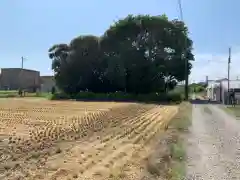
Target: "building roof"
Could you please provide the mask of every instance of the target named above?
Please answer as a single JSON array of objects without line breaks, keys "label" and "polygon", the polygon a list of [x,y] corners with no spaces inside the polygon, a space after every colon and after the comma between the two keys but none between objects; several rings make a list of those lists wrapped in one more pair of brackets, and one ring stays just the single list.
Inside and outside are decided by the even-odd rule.
[{"label": "building roof", "polygon": [[224,79],[219,79],[215,81],[217,82],[228,81],[228,78],[222,78]]},{"label": "building roof", "polygon": [[0,72],[3,70],[21,70],[34,72],[38,72],[40,71],[30,69],[26,69],[22,68],[24,69],[20,68],[0,68]]}]

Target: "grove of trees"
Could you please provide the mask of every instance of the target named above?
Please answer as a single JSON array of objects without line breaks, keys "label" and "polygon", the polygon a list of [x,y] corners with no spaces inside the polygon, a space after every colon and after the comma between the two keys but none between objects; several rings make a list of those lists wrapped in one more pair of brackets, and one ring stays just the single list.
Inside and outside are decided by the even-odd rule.
[{"label": "grove of trees", "polygon": [[188,30],[183,22],[176,20],[170,20],[164,15],[159,16],[141,15],[136,16],[130,15],[125,18],[120,20],[109,27],[102,36],[98,37],[93,35],[80,36],[74,39],[68,44],[57,44],[52,46],[49,50],[49,56],[52,61],[52,67],[57,85],[59,89],[68,94],[76,94],[82,91],[86,91],[96,93],[107,93],[119,91],[135,94],[145,94],[153,92],[166,92],[173,89],[176,85],[178,81],[184,80],[185,75],[185,71],[184,67],[186,58],[189,60],[188,67],[188,73],[190,74],[192,66],[191,62],[194,58],[192,51],[192,42],[188,35]]}]

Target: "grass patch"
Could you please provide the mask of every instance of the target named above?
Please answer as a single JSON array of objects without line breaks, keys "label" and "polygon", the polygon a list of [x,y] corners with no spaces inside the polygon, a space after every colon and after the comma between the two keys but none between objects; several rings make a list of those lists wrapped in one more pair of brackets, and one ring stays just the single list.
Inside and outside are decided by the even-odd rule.
[{"label": "grass patch", "polygon": [[0,95],[7,94],[15,94],[19,92],[15,90],[8,90],[10,91],[6,90],[0,90]]},{"label": "grass patch", "polygon": [[18,95],[18,92],[16,91],[10,90],[12,91],[7,91],[1,90],[0,93],[0,98],[14,97]]},{"label": "grass patch", "polygon": [[168,144],[169,150],[170,148],[170,153],[171,159],[169,167],[168,178],[170,180],[177,180],[184,179],[186,174],[185,170],[186,150],[184,144],[184,138],[186,134],[188,131],[188,129],[191,124],[191,120],[192,116],[191,111],[192,113],[192,107],[190,103],[185,102],[180,105],[178,115],[177,113],[176,117],[171,120],[169,127],[170,140]]},{"label": "grass patch", "polygon": [[51,93],[45,93],[41,92],[33,93],[25,93],[25,97],[24,95],[23,97],[19,96],[18,91],[0,91],[0,98],[17,98],[32,97],[40,97],[44,98],[51,99],[51,95],[52,97]]},{"label": "grass patch", "polygon": [[171,180],[180,180],[184,179],[186,173],[185,168],[185,166],[180,163],[172,163],[171,176]]},{"label": "grass patch", "polygon": [[173,159],[179,161],[183,161],[185,158],[186,157],[184,148],[183,144],[179,139],[176,143],[172,143],[170,147],[171,151],[171,154]]},{"label": "grass patch", "polygon": [[191,125],[192,111],[192,105],[188,102],[184,102],[179,105],[179,111],[173,119],[170,122],[166,131],[162,134],[160,138],[156,140],[157,142],[155,147],[153,147],[154,151],[145,159],[146,169],[152,180],[153,179],[160,179],[177,180],[181,180],[185,178],[185,167],[186,153],[184,140],[188,132],[189,126]]},{"label": "grass patch", "polygon": [[181,132],[186,131],[188,131],[188,129],[191,124],[191,119],[192,113],[191,115],[192,109],[192,105],[188,102],[184,102],[179,105],[179,111],[175,117],[170,121],[169,126],[170,129],[174,129]]},{"label": "grass patch", "polygon": [[238,118],[240,118],[240,105],[236,105],[235,107],[230,106],[232,105],[228,105],[226,106],[222,106],[222,109],[228,113],[233,115],[237,117]]}]

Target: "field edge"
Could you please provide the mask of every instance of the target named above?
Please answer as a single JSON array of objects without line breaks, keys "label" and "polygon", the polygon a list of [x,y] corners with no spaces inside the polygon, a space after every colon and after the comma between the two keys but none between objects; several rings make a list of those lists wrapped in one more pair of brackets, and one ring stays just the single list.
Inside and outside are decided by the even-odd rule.
[{"label": "field edge", "polygon": [[148,164],[147,169],[149,174],[153,176],[152,179],[159,177],[164,179],[173,180],[177,180],[184,179],[186,174],[185,164],[187,155],[186,152],[186,145],[185,141],[188,134],[189,130],[188,130],[191,125],[191,119],[192,105],[188,102],[184,102],[179,105],[179,109],[177,114],[171,119],[163,135],[159,139],[154,151],[148,158]]}]

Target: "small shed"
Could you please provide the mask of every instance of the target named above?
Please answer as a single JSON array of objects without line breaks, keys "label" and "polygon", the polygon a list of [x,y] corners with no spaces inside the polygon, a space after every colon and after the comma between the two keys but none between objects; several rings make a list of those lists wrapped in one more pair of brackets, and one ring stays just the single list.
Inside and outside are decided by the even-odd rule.
[{"label": "small shed", "polygon": [[44,92],[51,92],[52,87],[54,86],[54,87],[56,86],[55,81],[53,76],[41,76],[41,91]]}]

